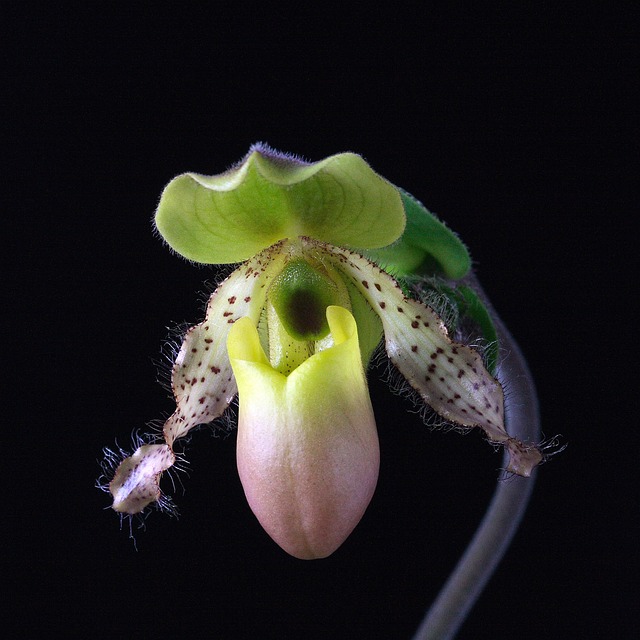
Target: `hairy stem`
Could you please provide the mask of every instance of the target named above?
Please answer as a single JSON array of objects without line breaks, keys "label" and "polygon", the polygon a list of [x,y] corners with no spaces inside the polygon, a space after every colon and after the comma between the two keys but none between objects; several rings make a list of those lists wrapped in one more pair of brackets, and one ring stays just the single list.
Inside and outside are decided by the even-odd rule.
[{"label": "hairy stem", "polygon": [[[528,478],[515,476],[508,479],[501,473],[491,502],[467,549],[424,618],[412,640],[446,640],[454,637],[505,553],[520,523],[533,488],[535,472]],[[506,422],[510,436],[528,443],[540,441],[540,422],[537,398],[534,383],[526,362],[517,344],[497,315],[493,312],[493,318],[498,330],[501,350],[504,354],[499,365],[498,377],[507,387]],[[471,285],[482,294],[478,282],[473,277]],[[505,467],[509,457],[505,452]]]}]

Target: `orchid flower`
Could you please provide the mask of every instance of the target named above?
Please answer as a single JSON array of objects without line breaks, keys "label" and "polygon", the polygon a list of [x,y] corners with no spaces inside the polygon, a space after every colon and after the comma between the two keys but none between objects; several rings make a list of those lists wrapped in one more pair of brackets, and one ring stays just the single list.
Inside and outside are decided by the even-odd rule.
[{"label": "orchid flower", "polygon": [[[495,377],[496,332],[478,294],[462,280],[471,268],[468,252],[457,236],[410,195],[376,174],[358,154],[343,153],[312,164],[259,144],[238,165],[219,175],[182,174],[164,189],[154,220],[158,231],[173,250],[190,261],[207,264],[240,264],[211,294],[203,321],[187,331],[171,372],[176,409],[163,426],[163,441],[143,445],[119,463],[109,484],[115,512],[134,515],[163,500],[159,479],[175,462],[174,443],[195,427],[219,418],[237,395],[239,404],[237,452],[238,471],[249,505],[267,533],[290,555],[306,559],[326,557],[338,548],[361,519],[376,488],[380,457],[376,427],[365,375],[377,346],[382,340],[391,363],[426,404],[445,421],[464,428],[480,427],[490,442],[504,445],[509,455],[508,471],[527,477],[543,457],[536,445],[510,437],[505,427],[503,389]],[[455,327],[438,313],[437,304],[473,321],[490,347],[482,353],[451,337]],[[415,275],[424,272],[427,265],[432,278],[415,281]]]}]

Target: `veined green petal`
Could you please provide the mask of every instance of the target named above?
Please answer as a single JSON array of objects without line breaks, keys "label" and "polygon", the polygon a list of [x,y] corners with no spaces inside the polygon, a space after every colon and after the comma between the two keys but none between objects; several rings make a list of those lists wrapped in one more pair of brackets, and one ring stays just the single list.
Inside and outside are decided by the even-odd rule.
[{"label": "veined green petal", "polygon": [[434,311],[419,301],[407,298],[394,280],[387,273],[358,254],[341,248],[326,246],[325,250],[332,254],[335,266],[350,277],[360,292],[379,315],[383,325],[387,353],[391,361],[428,405],[448,421],[467,427],[481,427],[492,442],[503,444],[509,452],[511,460],[508,470],[527,477],[542,458],[537,448],[509,436],[504,424],[504,398],[501,386],[486,370],[479,354],[470,347],[452,342],[442,321]]},{"label": "veined green petal", "polygon": [[384,247],[400,237],[405,227],[405,214],[398,191],[388,182],[374,172],[360,156],[352,153],[338,154],[315,163],[307,163],[257,144],[239,165],[223,174],[212,176],[189,173],[178,176],[168,184],[163,193],[156,213],[155,222],[161,235],[173,249],[181,255],[196,262],[220,264],[243,261],[282,239],[305,235],[342,246],[369,248]]},{"label": "veined green petal", "polygon": [[239,416],[237,452],[239,474],[249,503],[259,521],[272,538],[290,554],[303,559],[321,558],[331,554],[346,538],[360,520],[373,494],[379,471],[379,448],[375,423],[359,349],[356,323],[351,313],[342,307],[332,306],[327,309],[327,319],[335,345],[313,355],[286,377],[271,367],[261,345],[254,323],[247,319],[240,319],[232,326],[227,342],[229,355],[239,390]]},{"label": "veined green petal", "polygon": [[379,249],[366,251],[365,255],[394,275],[403,276],[422,273],[425,269],[430,272],[440,271],[452,279],[460,279],[468,273],[472,262],[465,246],[454,233],[415,198],[404,190],[399,189],[407,218],[407,224],[401,238],[392,245]]}]

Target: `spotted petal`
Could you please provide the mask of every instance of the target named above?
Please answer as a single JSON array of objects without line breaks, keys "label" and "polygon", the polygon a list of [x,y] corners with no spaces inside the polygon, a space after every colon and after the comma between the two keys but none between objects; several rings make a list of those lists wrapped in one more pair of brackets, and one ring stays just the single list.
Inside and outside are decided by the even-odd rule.
[{"label": "spotted petal", "polygon": [[109,488],[113,496],[113,503],[112,507],[115,511],[132,515],[139,513],[151,503],[159,500],[161,496],[159,485],[159,476],[174,464],[175,460],[174,454],[169,446],[164,444],[144,445],[138,448],[134,454],[123,461],[117,469]]},{"label": "spotted petal", "polygon": [[226,339],[232,324],[241,317],[246,317],[256,325],[263,307],[269,283],[282,267],[286,256],[281,244],[276,244],[245,263],[235,271],[218,287],[209,300],[205,320],[188,331],[174,364],[172,382],[177,408],[165,423],[163,431],[166,444],[141,446],[120,464],[109,487],[114,499],[113,508],[124,513],[136,514],[160,498],[159,478],[175,461],[172,446],[175,441],[197,425],[210,422],[222,414],[236,394],[237,389],[226,348]]},{"label": "spotted petal", "polygon": [[[542,458],[537,448],[523,443],[507,435],[504,419],[504,398],[501,385],[487,372],[479,354],[471,348],[451,341],[444,323],[434,311],[419,301],[407,298],[397,284],[386,272],[356,253],[340,248],[327,246],[325,248],[333,258],[335,265],[351,278],[360,292],[380,316],[384,329],[386,350],[391,361],[428,405],[448,421],[467,427],[481,426],[491,441],[504,444],[510,453],[509,470],[520,475],[528,476]],[[309,244],[315,244],[310,240],[305,241]]]}]

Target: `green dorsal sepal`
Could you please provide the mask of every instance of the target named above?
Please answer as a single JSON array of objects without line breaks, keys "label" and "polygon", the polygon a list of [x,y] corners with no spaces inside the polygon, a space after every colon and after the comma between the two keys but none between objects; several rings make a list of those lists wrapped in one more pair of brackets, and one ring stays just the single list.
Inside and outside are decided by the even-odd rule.
[{"label": "green dorsal sepal", "polygon": [[276,278],[270,288],[268,296],[279,318],[289,335],[297,340],[316,341],[325,337],[330,332],[326,317],[326,310],[328,306],[340,304],[340,297],[338,288],[330,278],[320,272],[303,259],[297,259],[290,262]]},{"label": "green dorsal sepal", "polygon": [[372,170],[361,157],[353,153],[341,153],[314,163],[307,163],[294,156],[277,152],[264,145],[254,145],[241,163],[222,174],[210,176],[192,173],[181,174],[169,183],[162,194],[155,218],[156,227],[166,242],[180,255],[196,262],[214,264],[241,262],[283,239],[305,236],[340,246],[368,249],[388,246],[402,235],[405,225],[405,214],[400,195],[396,188]]}]

